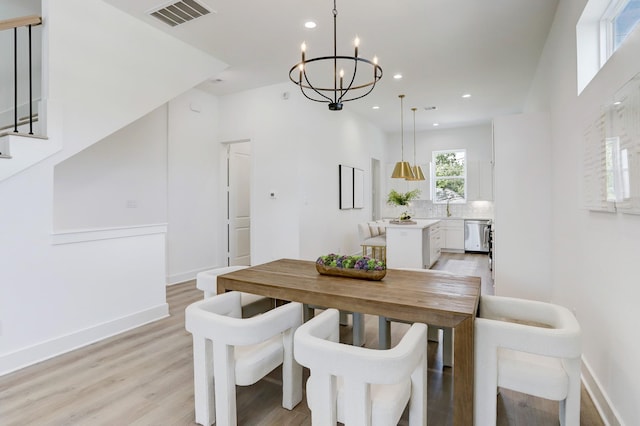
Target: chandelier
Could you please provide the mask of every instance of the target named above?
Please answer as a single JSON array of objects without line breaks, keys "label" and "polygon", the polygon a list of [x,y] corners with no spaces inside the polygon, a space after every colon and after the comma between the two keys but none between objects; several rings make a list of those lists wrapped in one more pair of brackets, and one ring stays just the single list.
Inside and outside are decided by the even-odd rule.
[{"label": "chandelier", "polygon": [[404,161],[404,140],[403,107],[403,99],[406,95],[403,94],[399,95],[401,107],[401,161],[397,162],[392,173],[391,178],[402,178],[408,180],[415,180],[415,176],[409,162]]},{"label": "chandelier", "polygon": [[[359,99],[369,94],[373,89],[382,76],[382,68],[377,64],[377,60],[375,56],[372,61],[358,56],[359,39],[356,37],[354,42],[355,46],[354,56],[347,56],[337,55],[337,36],[336,23],[337,17],[336,0],[334,0],[333,15],[333,43],[334,49],[333,56],[318,57],[310,59],[305,59],[306,43],[301,44],[301,61],[290,69],[289,77],[292,82],[300,87],[302,94],[312,101],[328,103],[329,110],[336,111],[342,110],[343,102]],[[365,67],[364,78],[362,71],[356,79],[359,64]],[[345,78],[345,67],[348,71]]]}]

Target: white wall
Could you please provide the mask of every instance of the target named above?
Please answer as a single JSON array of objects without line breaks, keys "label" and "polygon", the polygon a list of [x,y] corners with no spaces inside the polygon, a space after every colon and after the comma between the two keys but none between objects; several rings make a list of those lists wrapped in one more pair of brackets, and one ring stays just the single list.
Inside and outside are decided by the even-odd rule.
[{"label": "white wall", "polygon": [[198,271],[226,265],[225,253],[222,252],[225,238],[220,224],[224,217],[226,205],[222,203],[219,194],[222,179],[220,165],[220,146],[216,139],[218,123],[218,102],[216,98],[195,88],[169,102],[168,138],[169,142],[168,171],[169,176],[168,191],[168,207],[169,229],[167,237],[168,283],[175,283],[194,278]]},{"label": "white wall", "polygon": [[[364,169],[366,182],[370,182],[370,157],[383,158],[385,136],[382,132],[350,112],[347,103],[341,112],[329,111],[325,105],[308,101],[289,84],[279,84],[220,98],[220,142],[250,139],[252,144],[252,258],[252,263],[260,263],[283,257],[314,259],[324,252],[337,251],[348,253],[359,252],[356,223],[367,220],[371,217],[370,192],[366,195],[367,208],[358,210],[338,210],[338,165],[343,164]],[[269,199],[270,191],[277,191],[277,199]],[[289,99],[283,99],[283,92],[290,92]]]},{"label": "white wall", "polygon": [[547,113],[533,113],[499,117],[494,120],[495,165],[495,214],[494,255],[495,295],[550,301],[552,285],[551,280],[551,199],[550,195],[552,178],[550,171],[550,143],[549,118]]},{"label": "white wall", "polygon": [[[55,165],[148,113],[220,70],[223,66],[219,61],[117,11],[98,0],[43,0],[45,56],[51,58],[45,67],[48,73],[49,141],[64,148],[61,152],[0,182],[0,317],[0,374],[94,341],[163,316],[168,312],[165,302],[165,231],[163,227],[137,227],[127,230],[52,236]],[[53,244],[60,239],[76,240],[65,244]]]},{"label": "white wall", "polygon": [[[492,128],[491,123],[477,125],[453,128],[447,128],[425,131],[416,133],[416,159],[418,163],[427,163],[431,161],[433,151],[455,149],[467,149],[468,161],[492,161]],[[391,135],[386,146],[387,157],[394,163],[399,160],[401,153],[400,132]],[[404,159],[413,164],[413,133],[405,130],[404,141]]]},{"label": "white wall", "polygon": [[117,227],[167,222],[167,106],[163,105],[135,122],[55,166],[54,189],[54,231],[59,231],[76,229]]},{"label": "white wall", "polygon": [[[493,161],[492,134],[492,127],[490,123],[462,127],[437,129],[416,133],[416,141],[415,156],[417,164],[427,164],[432,162],[432,151],[456,149],[466,149],[468,164],[475,162],[483,162],[488,163]],[[385,148],[385,153],[387,160],[387,164],[383,166],[383,176],[386,180],[392,172],[388,169],[401,159],[401,136],[399,132],[389,135]],[[473,215],[472,211],[480,209],[485,216],[492,217],[492,207],[482,202],[479,208],[468,202],[469,206],[451,206],[453,213],[458,216]],[[415,202],[414,212],[421,217],[439,216],[441,209],[429,203],[420,201]],[[405,130],[404,141],[404,160],[414,164],[414,154],[413,133]],[[395,216],[399,213],[395,207],[384,204],[382,210],[384,216]],[[383,203],[386,203],[388,188],[383,186]],[[430,199],[426,188],[421,195],[421,199]],[[429,179],[429,169],[423,168],[425,175]],[[414,188],[409,184],[406,189]],[[469,186],[467,192],[471,191]]]},{"label": "white wall", "polygon": [[[583,91],[581,95],[577,97],[575,27],[586,1],[560,1],[527,106],[528,111],[550,110],[552,142],[551,158],[553,220],[552,225],[552,264],[553,300],[574,310],[583,330],[583,376],[588,386],[595,390],[596,403],[602,407],[606,420],[611,424],[636,424],[640,416],[640,365],[637,361],[640,357],[640,342],[636,320],[640,290],[637,265],[640,251],[640,217],[620,214],[599,214],[583,210],[580,197],[582,181],[583,134],[595,111],[611,97],[615,91],[640,70],[640,32],[637,28]],[[597,385],[604,394],[599,394]]]}]

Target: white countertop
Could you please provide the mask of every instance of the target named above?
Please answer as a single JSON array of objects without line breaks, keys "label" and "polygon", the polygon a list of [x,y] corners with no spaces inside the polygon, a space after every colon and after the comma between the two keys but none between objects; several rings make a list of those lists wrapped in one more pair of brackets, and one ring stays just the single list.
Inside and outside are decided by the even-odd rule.
[{"label": "white countertop", "polygon": [[440,221],[439,219],[414,219],[415,224],[405,224],[385,223],[386,228],[392,228],[413,229],[423,229],[428,227]]}]

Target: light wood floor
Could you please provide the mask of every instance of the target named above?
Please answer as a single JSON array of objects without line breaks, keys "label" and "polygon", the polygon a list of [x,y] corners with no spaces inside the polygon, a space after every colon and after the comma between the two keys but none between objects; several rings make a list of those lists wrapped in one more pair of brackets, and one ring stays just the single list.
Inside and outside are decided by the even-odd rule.
[{"label": "light wood floor", "polygon": [[[166,289],[171,316],[167,318],[0,378],[0,425],[194,425],[191,336],[184,330],[184,308],[203,297],[191,281]],[[239,425],[310,425],[310,413],[304,400],[292,412],[281,408],[280,371],[276,370],[265,379],[250,387],[238,387],[237,396]],[[503,390],[498,397],[499,425],[557,425],[557,403]],[[429,342],[429,357],[428,421],[430,425],[451,425],[451,370],[441,366],[441,351],[436,342]],[[434,267],[460,273],[462,269],[476,268],[483,281],[483,295],[491,286],[486,264],[486,255],[444,255]],[[582,425],[603,425],[593,405],[583,388],[581,413]],[[366,347],[377,347],[377,318],[366,317]],[[395,344],[407,326],[403,324],[393,323],[391,341]],[[342,326],[342,340],[351,341],[351,328]],[[407,424],[406,414],[401,424]]]}]

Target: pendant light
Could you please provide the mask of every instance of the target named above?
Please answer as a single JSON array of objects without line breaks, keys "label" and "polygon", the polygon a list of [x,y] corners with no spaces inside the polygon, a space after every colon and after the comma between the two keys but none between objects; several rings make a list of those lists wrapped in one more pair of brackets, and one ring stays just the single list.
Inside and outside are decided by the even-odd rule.
[{"label": "pendant light", "polygon": [[413,173],[410,166],[409,162],[404,161],[404,142],[403,119],[403,99],[406,95],[403,94],[399,95],[401,106],[401,161],[396,163],[391,178],[401,178],[405,179],[414,177]]},{"label": "pendant light", "polygon": [[417,108],[414,107],[410,109],[413,111],[413,128],[414,150],[414,164],[411,168],[413,173],[413,178],[406,178],[406,180],[415,181],[424,181],[425,177],[421,168],[416,161],[416,143],[415,120],[415,115]]}]

